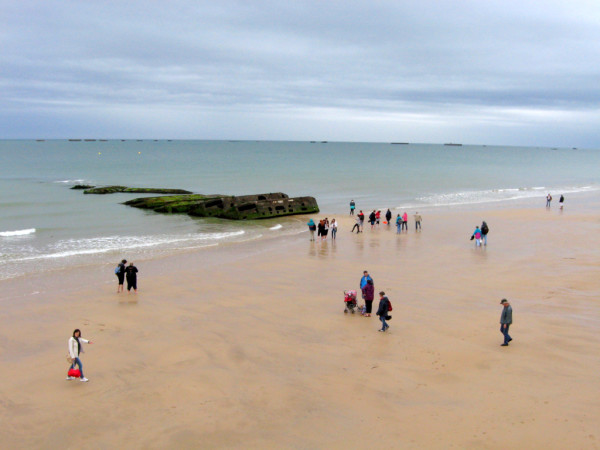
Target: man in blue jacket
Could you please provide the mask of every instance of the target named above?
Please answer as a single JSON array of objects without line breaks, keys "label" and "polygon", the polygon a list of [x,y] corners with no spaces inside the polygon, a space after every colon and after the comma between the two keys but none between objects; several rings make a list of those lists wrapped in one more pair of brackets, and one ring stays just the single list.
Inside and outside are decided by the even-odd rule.
[{"label": "man in blue jacket", "polygon": [[360,281],[360,287],[361,291],[366,286],[367,282],[368,279],[369,281],[369,278],[372,282],[373,280],[368,273],[369,272],[365,270],[363,273],[363,276]]}]

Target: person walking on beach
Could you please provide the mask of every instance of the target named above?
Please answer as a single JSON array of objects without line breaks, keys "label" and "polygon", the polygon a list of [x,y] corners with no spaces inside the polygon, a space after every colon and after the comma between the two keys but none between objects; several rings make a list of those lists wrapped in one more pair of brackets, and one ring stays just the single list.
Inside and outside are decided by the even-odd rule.
[{"label": "person walking on beach", "polygon": [[379,294],[380,296],[380,300],[378,310],[376,314],[378,315],[382,324],[382,328],[377,331],[384,332],[390,327],[386,322],[391,317],[388,314],[390,308],[390,304],[389,299],[385,296],[385,292],[381,291]]},{"label": "person walking on beach", "polygon": [[317,236],[319,240],[322,240],[322,235],[323,237],[325,225],[324,224],[324,220],[320,220],[318,225],[317,228]]},{"label": "person walking on beach", "polygon": [[337,223],[335,219],[333,218],[330,226],[331,230],[331,239],[334,240],[336,239],[337,229]]},{"label": "person walking on beach", "polygon": [[400,214],[398,214],[396,220],[396,224],[397,230],[396,234],[400,234],[401,232],[402,223],[402,219],[400,216]]},{"label": "person walking on beach", "polygon": [[[69,355],[72,361],[72,363],[69,370],[74,369],[76,364],[79,368],[80,374],[80,381],[84,382],[88,382],[88,379],[84,376],[82,368],[82,364],[79,355],[84,351],[81,347],[81,342],[90,344],[94,343],[90,340],[83,339],[81,336],[81,332],[79,329],[75,329],[71,338],[69,338],[68,345]],[[66,379],[69,381],[75,378],[68,375]]]},{"label": "person walking on beach", "polygon": [[134,293],[137,293],[137,277],[138,269],[134,266],[133,262],[130,262],[128,267],[126,267],[125,272],[126,270],[127,287],[128,293],[133,287]]},{"label": "person walking on beach", "polygon": [[326,240],[327,238],[328,233],[329,229],[329,223],[328,218],[325,218],[323,222],[323,227],[322,240]]},{"label": "person walking on beach", "polygon": [[360,231],[360,228],[361,222],[359,217],[357,216],[356,218],[356,222],[353,227],[351,231],[351,233],[354,232],[354,229],[357,229],[357,235]]},{"label": "person walking on beach", "polygon": [[359,232],[362,232],[364,229],[364,222],[365,218],[364,214],[362,210],[361,209],[358,215],[359,221],[359,228],[360,228]]},{"label": "person walking on beach", "polygon": [[508,346],[510,341],[513,341],[509,334],[509,329],[512,322],[512,308],[510,304],[506,299],[502,299],[500,303],[503,307],[500,320],[501,325],[500,330],[504,337],[504,342],[500,346]]},{"label": "person walking on beach", "polygon": [[561,194],[560,199],[559,197],[559,202],[560,208],[562,211],[564,204],[564,195]]},{"label": "person walking on beach", "polygon": [[371,225],[371,230],[374,228],[376,219],[376,213],[374,209],[369,216],[369,221]]},{"label": "person walking on beach", "polygon": [[372,309],[372,305],[374,298],[374,284],[372,279],[368,278],[366,285],[362,289],[362,296],[365,302],[365,311],[364,316],[369,317],[371,316]]},{"label": "person walking on beach", "polygon": [[408,223],[407,221],[408,217],[406,212],[404,212],[402,218],[402,228],[408,231]]},{"label": "person walking on beach", "polygon": [[471,240],[475,239],[475,243],[476,247],[482,246],[481,245],[481,231],[479,227],[480,226],[476,226],[474,231],[471,237]]},{"label": "person walking on beach", "polygon": [[350,215],[354,215],[355,208],[355,204],[354,200],[351,200],[350,205]]},{"label": "person walking on beach", "polygon": [[379,228],[380,224],[381,212],[380,210],[377,210],[375,214],[377,228]]},{"label": "person walking on beach", "polygon": [[118,265],[116,269],[115,268],[115,273],[118,278],[118,284],[117,293],[122,292],[123,292],[123,287],[125,275],[125,264],[127,263],[127,259],[123,259]]},{"label": "person walking on beach", "polygon": [[549,192],[546,198],[546,208],[550,208],[551,203],[552,199],[552,197],[550,193]]},{"label": "person walking on beach", "polygon": [[484,221],[482,221],[481,230],[481,234],[484,246],[487,246],[487,235],[489,232],[489,228],[486,222]]},{"label": "person walking on beach", "polygon": [[392,214],[389,208],[388,208],[386,213],[385,216],[388,227],[390,225],[390,221],[392,217]]},{"label": "person walking on beach", "polygon": [[417,211],[414,216],[415,224],[415,230],[421,230],[421,224],[422,218],[421,216]]},{"label": "person walking on beach", "polygon": [[317,228],[312,218],[307,223],[310,234],[310,241],[314,241],[315,239],[315,232]]}]

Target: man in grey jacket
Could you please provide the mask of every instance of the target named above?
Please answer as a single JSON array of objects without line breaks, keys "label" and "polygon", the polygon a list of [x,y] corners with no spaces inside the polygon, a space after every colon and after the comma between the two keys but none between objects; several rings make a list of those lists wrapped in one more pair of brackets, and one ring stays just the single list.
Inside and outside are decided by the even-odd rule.
[{"label": "man in grey jacket", "polygon": [[504,337],[504,342],[501,346],[508,346],[510,341],[513,341],[509,334],[509,328],[512,323],[512,308],[509,303],[506,299],[502,299],[500,303],[504,306],[501,314],[500,323],[501,325],[500,330]]}]

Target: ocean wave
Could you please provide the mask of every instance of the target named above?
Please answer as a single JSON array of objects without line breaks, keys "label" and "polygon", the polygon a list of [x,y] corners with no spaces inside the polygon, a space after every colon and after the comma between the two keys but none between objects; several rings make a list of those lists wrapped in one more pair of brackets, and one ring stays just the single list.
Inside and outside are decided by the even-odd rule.
[{"label": "ocean wave", "polygon": [[[72,239],[62,240],[48,247],[44,253],[14,259],[13,262],[20,261],[45,260],[117,252],[123,253],[150,248],[171,248],[177,244],[192,244],[183,246],[183,248],[191,246],[196,247],[216,246],[215,242],[226,239],[244,235],[246,231],[241,231],[218,233],[190,234],[179,236],[160,235],[156,236],[116,236],[81,239]],[[195,243],[201,243],[204,245],[192,245]]]},{"label": "ocean wave", "polygon": [[52,182],[56,183],[69,184],[69,183],[78,184],[82,184],[86,181],[83,179],[72,179],[68,180],[56,180]]},{"label": "ocean wave", "polygon": [[398,206],[394,209],[412,209],[424,207],[455,206],[477,204],[492,203],[542,197],[539,191],[555,192],[565,194],[570,194],[600,190],[600,186],[588,185],[586,186],[579,186],[535,187],[526,187],[494,189],[471,191],[463,191],[447,193],[433,194],[416,198],[416,202]]},{"label": "ocean wave", "polygon": [[269,228],[269,230],[277,230],[282,228],[282,225],[280,224],[278,224],[274,226]]},{"label": "ocean wave", "polygon": [[29,229],[25,229],[12,231],[8,231],[0,232],[0,236],[3,237],[21,236],[26,235],[32,234],[36,232],[36,228],[31,228]]}]

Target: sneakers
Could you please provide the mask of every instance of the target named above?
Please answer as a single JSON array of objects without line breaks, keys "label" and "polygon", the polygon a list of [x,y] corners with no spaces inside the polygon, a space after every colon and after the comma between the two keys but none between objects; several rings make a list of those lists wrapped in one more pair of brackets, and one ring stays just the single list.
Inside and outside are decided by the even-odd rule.
[{"label": "sneakers", "polygon": [[506,343],[502,343],[504,344],[501,344],[501,346],[507,346],[510,344]]},{"label": "sneakers", "polygon": [[83,382],[87,382],[90,381],[86,378],[84,377],[79,379],[81,380],[79,381]]},{"label": "sneakers", "polygon": [[385,332],[385,329],[380,329],[377,331],[381,332]]},{"label": "sneakers", "polygon": [[75,377],[67,376],[66,379],[68,381],[75,379],[73,378]]}]

